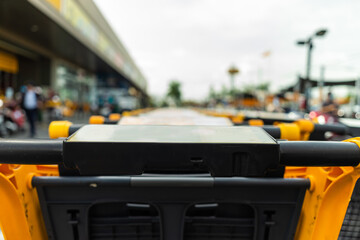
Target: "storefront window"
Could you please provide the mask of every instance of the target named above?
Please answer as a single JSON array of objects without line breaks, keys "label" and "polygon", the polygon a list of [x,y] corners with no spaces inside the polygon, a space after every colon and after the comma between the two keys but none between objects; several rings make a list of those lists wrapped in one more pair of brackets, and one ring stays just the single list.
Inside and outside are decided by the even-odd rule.
[{"label": "storefront window", "polygon": [[89,104],[94,101],[96,93],[95,91],[96,85],[95,86],[96,81],[95,76],[81,69],[77,69],[64,65],[59,65],[56,70],[56,74],[55,89],[58,93],[62,101],[70,100],[78,105]]}]

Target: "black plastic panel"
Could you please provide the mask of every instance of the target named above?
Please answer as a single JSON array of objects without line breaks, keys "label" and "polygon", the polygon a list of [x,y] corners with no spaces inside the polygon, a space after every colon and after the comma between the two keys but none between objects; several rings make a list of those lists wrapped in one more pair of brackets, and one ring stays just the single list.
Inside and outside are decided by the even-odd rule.
[{"label": "black plastic panel", "polygon": [[248,240],[254,239],[255,231],[255,222],[256,222],[254,209],[250,205],[234,203],[199,203],[192,206],[186,211],[184,233],[184,239],[188,240],[211,239],[215,237],[218,239],[239,239]]},{"label": "black plastic panel", "polygon": [[348,206],[347,210],[340,233],[338,239],[341,240],[356,240],[360,239],[360,180],[357,180],[351,199],[351,200]]},{"label": "black plastic panel", "polygon": [[92,240],[113,239],[130,240],[134,239],[139,240],[151,240],[160,239],[160,217],[157,209],[149,204],[137,203],[111,202],[106,202],[102,203],[97,203],[91,206],[89,210],[88,219],[89,239]]},{"label": "black plastic panel", "polygon": [[238,239],[285,240],[293,238],[296,228],[306,189],[309,185],[309,180],[305,179],[245,178],[234,177],[230,178],[192,177],[181,176],[177,177],[151,177],[33,177],[33,184],[37,190],[46,227],[50,239],[82,240],[91,239],[153,239],[173,240],[192,239]]},{"label": "black plastic panel", "polygon": [[247,127],[188,126],[117,126],[103,125],[101,126],[85,126],[80,129],[64,142],[63,153],[65,166],[78,169],[81,175],[86,176],[100,175],[104,176],[115,175],[140,175],[144,173],[171,173],[175,174],[188,173],[209,173],[213,176],[220,177],[238,176],[249,177],[274,176],[281,177],[284,169],[279,166],[279,144],[261,128]]}]

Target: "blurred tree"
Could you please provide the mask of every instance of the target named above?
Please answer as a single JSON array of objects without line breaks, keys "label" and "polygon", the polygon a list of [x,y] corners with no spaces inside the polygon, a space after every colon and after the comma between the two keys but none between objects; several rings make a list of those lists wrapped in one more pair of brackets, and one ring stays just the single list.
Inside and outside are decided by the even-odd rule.
[{"label": "blurred tree", "polygon": [[226,96],[230,93],[229,92],[225,85],[222,85],[222,88],[220,93],[220,97],[223,98],[228,97]]},{"label": "blurred tree", "polygon": [[163,103],[164,100],[162,99],[163,98],[155,95],[151,95],[149,101],[149,107],[160,107]]},{"label": "blurred tree", "polygon": [[216,99],[217,97],[217,95],[215,91],[213,86],[211,85],[209,89],[209,93],[208,98],[211,99]]},{"label": "blurred tree", "polygon": [[181,83],[175,80],[174,80],[169,83],[169,85],[167,94],[167,98],[168,97],[172,98],[177,106],[180,106],[181,104],[182,93],[181,92]]},{"label": "blurred tree", "polygon": [[159,106],[162,107],[168,107],[169,105],[166,100],[164,100],[160,102]]},{"label": "blurred tree", "polygon": [[201,107],[203,104],[197,101],[193,100],[186,100],[182,101],[182,106],[187,107]]},{"label": "blurred tree", "polygon": [[256,88],[254,85],[248,84],[249,85],[245,85],[243,89],[243,93],[249,93],[247,94],[253,93]]},{"label": "blurred tree", "polygon": [[258,85],[256,87],[257,90],[268,91],[269,91],[270,83],[271,82],[264,82],[266,83],[261,83]]}]

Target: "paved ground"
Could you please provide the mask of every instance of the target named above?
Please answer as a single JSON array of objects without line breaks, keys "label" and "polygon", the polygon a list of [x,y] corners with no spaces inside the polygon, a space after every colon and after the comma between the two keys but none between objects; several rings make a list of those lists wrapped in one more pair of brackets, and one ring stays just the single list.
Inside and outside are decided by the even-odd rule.
[{"label": "paved ground", "polygon": [[[34,139],[48,139],[48,131],[49,121],[44,121],[41,123],[37,122],[36,129],[36,135]],[[63,120],[68,120],[75,124],[84,124],[88,123],[88,118],[89,120],[90,115],[86,114],[82,114],[81,116],[77,114],[76,113],[73,117],[67,118]],[[29,133],[30,135],[28,123],[26,126],[26,130],[22,132],[20,132],[10,136],[9,138],[18,139],[29,139]],[[44,119],[47,119],[45,115]]]}]

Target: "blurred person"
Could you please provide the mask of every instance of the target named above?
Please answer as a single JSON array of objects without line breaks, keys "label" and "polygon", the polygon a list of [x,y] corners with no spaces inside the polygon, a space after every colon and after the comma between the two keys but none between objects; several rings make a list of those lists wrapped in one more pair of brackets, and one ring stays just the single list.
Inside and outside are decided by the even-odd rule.
[{"label": "blurred person", "polygon": [[306,98],[304,96],[300,96],[299,101],[299,110],[303,112],[307,111],[306,110]]},{"label": "blurred person", "polygon": [[19,131],[24,131],[25,120],[25,116],[24,112],[18,104],[17,105],[15,101],[14,100],[8,108],[9,109],[8,116],[17,126]]},{"label": "blurred person", "polygon": [[43,111],[45,104],[45,98],[43,94],[43,89],[39,86],[38,86],[34,88],[35,94],[36,92],[37,100],[37,119],[41,124],[43,121]]},{"label": "blurred person", "polygon": [[14,89],[10,86],[9,85],[6,89],[5,94],[6,99],[9,100],[13,99],[14,93]]},{"label": "blurred person", "polygon": [[316,121],[320,124],[326,124],[326,123],[330,124],[337,123],[338,121],[338,113],[337,115],[338,109],[338,104],[334,101],[333,96],[331,92],[330,91],[327,95],[327,99],[325,101],[322,105],[320,110],[318,111],[311,111],[308,116],[312,119],[316,119]]},{"label": "blurred person", "polygon": [[110,103],[106,102],[103,107],[99,110],[100,115],[107,117],[111,114],[113,109],[112,107],[113,107]]},{"label": "blurred person", "polygon": [[91,115],[98,115],[99,113],[99,106],[98,101],[94,100],[93,100],[90,105],[90,111]]},{"label": "blurred person", "polygon": [[62,104],[60,104],[60,99],[57,95],[54,90],[50,88],[51,89],[48,89],[46,101],[45,100],[45,105],[48,117],[48,122],[55,121],[53,120],[58,120],[56,117],[56,111],[55,111],[58,106]]},{"label": "blurred person", "polygon": [[283,112],[283,109],[282,109],[279,95],[275,95],[273,99],[272,103],[274,107],[274,110],[272,111],[277,112]]},{"label": "blurred person", "polygon": [[27,86],[22,98],[22,103],[21,105],[25,111],[27,119],[29,123],[30,127],[30,136],[31,138],[35,137],[36,133],[36,125],[35,127],[37,117],[38,117],[37,113],[38,109],[38,97],[35,91],[34,87],[32,83],[29,83]]},{"label": "blurred person", "polygon": [[20,93],[25,94],[26,90],[27,90],[27,86],[26,85],[22,85],[21,87],[20,85]]},{"label": "blurred person", "polygon": [[57,94],[54,94],[47,102],[48,118],[49,122],[56,120],[63,120],[62,108],[61,106],[62,104],[60,98]]},{"label": "blurred person", "polygon": [[332,116],[337,118],[338,117],[337,113],[339,108],[338,104],[335,102],[333,96],[331,92],[328,92],[327,97],[327,98],[323,104],[322,105],[321,112],[325,114],[328,114]]}]

